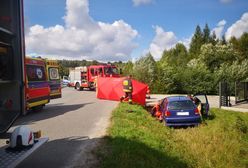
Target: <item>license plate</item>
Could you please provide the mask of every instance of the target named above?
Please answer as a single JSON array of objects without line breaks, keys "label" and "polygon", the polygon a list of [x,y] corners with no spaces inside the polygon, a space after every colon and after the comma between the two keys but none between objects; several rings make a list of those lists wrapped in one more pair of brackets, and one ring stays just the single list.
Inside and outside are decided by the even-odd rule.
[{"label": "license plate", "polygon": [[177,112],[177,115],[182,116],[188,116],[189,114],[189,112]]}]

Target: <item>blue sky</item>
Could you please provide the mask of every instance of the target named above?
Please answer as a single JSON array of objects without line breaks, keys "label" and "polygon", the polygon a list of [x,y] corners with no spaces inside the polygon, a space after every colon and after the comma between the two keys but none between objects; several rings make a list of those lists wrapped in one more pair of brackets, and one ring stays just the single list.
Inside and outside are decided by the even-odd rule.
[{"label": "blue sky", "polygon": [[[248,0],[88,0],[44,0],[42,1],[30,0],[24,2],[25,10],[25,18],[28,31],[26,32],[28,48],[26,53],[33,54],[46,55],[55,58],[82,59],[97,59],[105,61],[123,60],[123,61],[139,57],[146,52],[151,51],[155,58],[160,59],[162,50],[172,48],[178,41],[183,42],[187,47],[197,24],[203,27],[207,22],[211,30],[217,27],[217,24],[222,21],[219,27],[219,34],[229,34],[235,36],[239,36],[239,31],[248,32],[248,22],[245,15],[248,11]],[[48,43],[45,39],[60,41],[55,38],[60,37],[64,35],[57,36],[49,39],[49,33],[53,35],[58,29],[51,30],[57,25],[62,25],[58,28],[71,35],[72,31],[68,32],[73,25],[81,25],[76,29],[84,30],[86,33],[81,34],[84,40],[75,40],[83,45],[88,45],[86,38],[91,39],[94,34],[94,29],[84,27],[83,24],[88,25],[100,25],[100,28],[95,30],[99,35],[98,40],[104,40],[98,43],[91,42],[87,49],[81,49],[76,45],[64,50],[68,44],[62,44],[64,52],[55,50],[60,50],[59,46],[51,44],[48,46],[44,45]],[[78,19],[71,22],[68,18],[67,22],[62,18],[71,12],[72,14],[71,20],[77,16]],[[112,32],[112,36],[106,37],[106,33],[104,35],[100,34],[106,32]],[[113,46],[113,51],[105,51],[104,48]],[[81,12],[89,10],[81,17]],[[240,20],[242,20],[242,25],[237,25]],[[81,8],[75,5],[81,3]],[[76,42],[71,38],[71,44]],[[112,24],[118,22],[116,27]],[[66,36],[62,39],[66,40],[66,38],[71,36]],[[120,42],[123,44],[114,45]],[[102,27],[100,23],[105,23]],[[121,38],[126,39],[121,42]],[[98,56],[96,52],[101,52]],[[229,27],[232,30],[228,31]],[[44,38],[44,40],[38,41]]]}]

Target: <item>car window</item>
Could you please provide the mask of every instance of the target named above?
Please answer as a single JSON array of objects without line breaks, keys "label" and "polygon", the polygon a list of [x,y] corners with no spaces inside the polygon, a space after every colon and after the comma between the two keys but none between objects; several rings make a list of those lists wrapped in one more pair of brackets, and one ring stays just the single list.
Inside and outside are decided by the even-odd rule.
[{"label": "car window", "polygon": [[118,74],[118,69],[115,67],[104,67],[104,73],[108,75],[111,74]]},{"label": "car window", "polygon": [[119,74],[118,69],[116,67],[112,67],[112,73],[115,74]]},{"label": "car window", "polygon": [[63,76],[63,80],[69,80],[69,77],[65,76]]},{"label": "car window", "polygon": [[112,74],[112,70],[111,67],[104,67],[104,73],[108,75],[108,74]]},{"label": "car window", "polygon": [[58,68],[51,68],[53,67],[49,68],[49,79],[52,80],[58,80],[59,79],[59,75]]},{"label": "car window", "polygon": [[207,102],[206,97],[205,95],[198,95],[194,96],[197,97],[201,102],[202,103],[206,103]]},{"label": "car window", "polygon": [[96,76],[96,74],[94,73],[96,73],[94,68],[93,67],[90,71],[92,76]]},{"label": "car window", "polygon": [[100,68],[98,68],[98,75],[102,76],[103,74],[103,72],[102,67]]},{"label": "car window", "polygon": [[169,102],[168,109],[171,110],[176,110],[189,109],[193,109],[194,107],[194,106],[193,102],[189,100],[184,100],[186,101],[175,101]]}]

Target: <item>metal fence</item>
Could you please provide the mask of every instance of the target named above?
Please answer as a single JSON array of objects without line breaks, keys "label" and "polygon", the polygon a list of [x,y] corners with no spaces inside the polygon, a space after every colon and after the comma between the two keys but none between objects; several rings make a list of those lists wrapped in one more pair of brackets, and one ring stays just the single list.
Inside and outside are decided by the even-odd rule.
[{"label": "metal fence", "polygon": [[230,98],[230,96],[235,96],[235,104],[240,103],[246,101],[248,101],[248,82],[241,82],[235,81],[237,82],[220,82],[219,85],[219,107],[224,106],[228,107],[232,106]]},{"label": "metal fence", "polygon": [[220,82],[219,85],[219,99],[220,97],[219,104],[220,102],[219,107],[224,106],[231,106],[230,100],[231,92],[230,83],[226,82]]},{"label": "metal fence", "polygon": [[248,101],[248,82],[235,82],[235,103],[239,103],[241,102]]}]

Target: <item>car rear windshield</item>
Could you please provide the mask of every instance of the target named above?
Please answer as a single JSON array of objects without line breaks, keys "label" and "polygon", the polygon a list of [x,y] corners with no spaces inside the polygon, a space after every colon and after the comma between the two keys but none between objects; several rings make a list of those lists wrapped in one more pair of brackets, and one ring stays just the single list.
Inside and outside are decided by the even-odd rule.
[{"label": "car rear windshield", "polygon": [[46,79],[45,68],[43,66],[33,65],[26,65],[26,69],[27,73],[28,81],[45,81]]},{"label": "car rear windshield", "polygon": [[194,109],[194,105],[192,101],[188,100],[184,100],[186,101],[175,101],[169,102],[169,107],[168,105],[169,110],[175,110],[190,109]]},{"label": "car rear windshield", "polygon": [[59,72],[58,68],[54,67],[50,67],[49,70],[49,79],[52,80],[59,80]]}]

